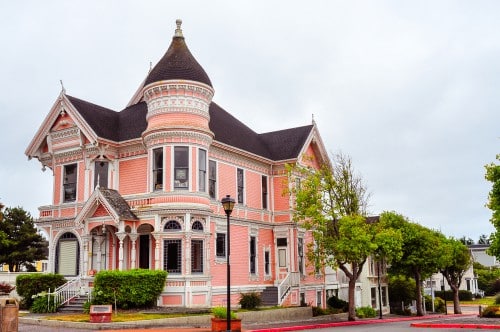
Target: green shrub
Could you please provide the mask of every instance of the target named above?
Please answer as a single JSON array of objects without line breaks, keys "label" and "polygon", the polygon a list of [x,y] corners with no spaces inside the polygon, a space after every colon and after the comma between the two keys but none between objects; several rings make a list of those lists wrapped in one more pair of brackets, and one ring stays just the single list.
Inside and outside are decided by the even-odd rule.
[{"label": "green shrub", "polygon": [[496,318],[500,317],[500,307],[498,306],[489,306],[484,309],[483,309],[481,313],[481,317]]},{"label": "green shrub", "polygon": [[[227,319],[227,308],[225,307],[219,306],[215,306],[217,307],[213,307],[212,310],[211,310],[214,317],[220,319]],[[230,313],[231,319],[237,319],[237,318],[236,314],[232,311]]]},{"label": "green shrub", "polygon": [[164,287],[167,275],[167,271],[140,269],[125,271],[101,271],[95,275],[94,285],[93,304],[116,304],[117,307],[122,309],[151,307],[155,304]]},{"label": "green shrub", "polygon": [[50,273],[46,274],[24,274],[17,276],[16,281],[16,290],[18,294],[22,299],[20,304],[20,308],[25,309],[30,309],[32,304],[34,300],[33,296],[48,291],[52,292],[58,287],[62,285],[66,282],[65,277],[59,274],[53,274]]},{"label": "green shrub", "polygon": [[240,295],[240,298],[239,303],[242,309],[254,310],[255,309],[262,304],[261,295],[255,292],[250,292],[252,293],[245,293]]},{"label": "green shrub", "polygon": [[377,315],[377,313],[375,309],[370,306],[366,306],[364,307],[360,307],[356,308],[356,316],[360,318],[365,318],[376,317]]},{"label": "green shrub", "polygon": [[[436,291],[438,290],[434,291],[435,297],[439,297],[445,300],[445,296],[447,301],[453,301],[453,291],[451,290],[446,290],[444,295],[442,291]],[[462,301],[470,301],[474,298],[472,292],[465,290],[459,290],[459,300]]]},{"label": "green shrub", "polygon": [[495,297],[495,299],[494,304],[499,305],[500,305],[500,294],[497,294]]},{"label": "green shrub", "polygon": [[[434,300],[434,311],[436,312],[443,313],[446,311],[445,306],[444,300],[439,297],[435,297]],[[424,296],[425,302],[425,307],[428,312],[432,311],[432,298],[430,295],[426,295]]]},{"label": "green shrub", "polygon": [[[331,313],[329,310],[321,308],[322,307],[312,306],[312,314],[314,317],[318,316],[327,315]],[[333,310],[337,310],[339,309],[335,309]]]},{"label": "green shrub", "polygon": [[53,313],[57,311],[58,307],[58,305],[54,303],[54,297],[53,295],[49,295],[46,293],[41,293],[33,296],[33,302],[30,308],[30,311],[34,313]]},{"label": "green shrub", "polygon": [[389,286],[388,288],[391,307],[398,308],[400,311],[402,301],[405,306],[411,304],[413,300],[416,300],[415,293],[416,295],[416,284],[414,279],[405,276],[399,275],[390,276],[389,281]]},{"label": "green shrub", "polygon": [[336,309],[340,309],[344,312],[346,312],[348,309],[348,302],[345,301],[336,297],[337,296],[333,296],[329,298],[328,297],[327,304],[330,308]]}]

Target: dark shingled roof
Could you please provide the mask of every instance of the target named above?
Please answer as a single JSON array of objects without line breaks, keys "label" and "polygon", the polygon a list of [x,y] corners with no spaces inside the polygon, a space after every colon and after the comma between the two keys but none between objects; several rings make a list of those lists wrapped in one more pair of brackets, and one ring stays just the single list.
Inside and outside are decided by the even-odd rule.
[{"label": "dark shingled roof", "polygon": [[[210,119],[209,128],[215,135],[215,140],[262,157],[276,161],[297,158],[314,126],[310,125],[260,134],[255,132],[212,101],[209,108]],[[147,127],[146,116],[148,107],[144,101],[130,106],[120,112],[116,112],[106,108],[67,95],[68,98],[85,120],[93,129],[99,137],[117,142],[139,138]]]},{"label": "dark shingled roof", "polygon": [[66,96],[99,137],[118,142],[138,138],[147,127],[146,117],[147,111],[147,106],[145,102],[140,102],[134,105],[128,107],[120,112],[117,112],[74,97],[67,95]]},{"label": "dark shingled roof", "polygon": [[105,199],[106,199],[117,214],[120,220],[138,220],[137,216],[131,211],[130,207],[121,195],[116,190],[99,187],[95,189],[100,191]]},{"label": "dark shingled roof", "polygon": [[183,37],[174,36],[170,45],[166,53],[151,71],[145,81],[144,86],[154,82],[177,79],[197,81],[198,82],[204,83],[212,87],[211,81],[205,71],[190,52]]}]

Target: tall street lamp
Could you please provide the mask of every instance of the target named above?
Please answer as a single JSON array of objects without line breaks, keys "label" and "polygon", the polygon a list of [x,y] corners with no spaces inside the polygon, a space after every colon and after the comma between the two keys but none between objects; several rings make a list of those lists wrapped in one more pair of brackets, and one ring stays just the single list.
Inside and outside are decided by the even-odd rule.
[{"label": "tall street lamp", "polygon": [[232,212],[233,208],[235,204],[235,200],[229,195],[226,195],[221,201],[223,207],[227,217],[227,328],[227,332],[231,331],[231,311],[230,282],[230,216]]}]

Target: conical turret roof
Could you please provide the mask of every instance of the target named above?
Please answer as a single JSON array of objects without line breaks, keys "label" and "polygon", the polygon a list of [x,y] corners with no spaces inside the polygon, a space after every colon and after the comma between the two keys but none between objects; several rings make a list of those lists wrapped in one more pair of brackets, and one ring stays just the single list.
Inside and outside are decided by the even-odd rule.
[{"label": "conical turret roof", "polygon": [[166,80],[190,80],[200,82],[208,85],[212,87],[211,81],[205,71],[190,52],[185,42],[184,37],[180,28],[182,21],[180,20],[176,20],[177,28],[171,43],[166,53],[150,72],[145,81],[144,86],[156,82]]}]

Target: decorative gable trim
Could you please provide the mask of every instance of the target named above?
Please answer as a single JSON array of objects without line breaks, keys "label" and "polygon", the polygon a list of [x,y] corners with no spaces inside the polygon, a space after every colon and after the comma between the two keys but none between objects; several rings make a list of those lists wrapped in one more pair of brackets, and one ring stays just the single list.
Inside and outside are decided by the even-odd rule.
[{"label": "decorative gable trim", "polygon": [[[87,138],[91,143],[95,144],[97,141],[97,136],[93,129],[88,124],[79,113],[73,104],[69,100],[63,90],[57,99],[37,132],[25,151],[25,153],[29,159],[34,158],[40,159],[43,153],[44,142],[51,148],[53,138],[51,132],[51,130],[58,119],[60,115],[68,115],[81,134]],[[81,141],[82,146],[84,140],[82,136]],[[76,130],[76,128],[68,130]]]}]

